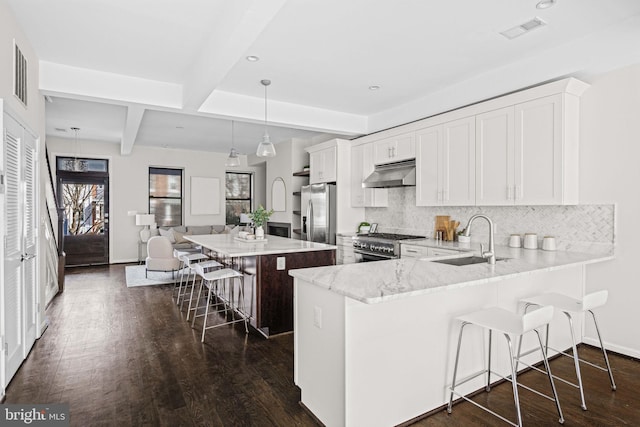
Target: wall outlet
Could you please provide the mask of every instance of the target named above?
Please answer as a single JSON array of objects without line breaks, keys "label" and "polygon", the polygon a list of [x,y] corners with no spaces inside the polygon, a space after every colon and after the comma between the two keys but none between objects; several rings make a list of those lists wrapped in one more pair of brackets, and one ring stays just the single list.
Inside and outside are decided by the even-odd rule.
[{"label": "wall outlet", "polygon": [[320,329],[322,328],[322,310],[320,307],[314,306],[314,326],[315,326]]},{"label": "wall outlet", "polygon": [[286,258],[284,257],[277,257],[277,270],[285,270],[286,266]]}]

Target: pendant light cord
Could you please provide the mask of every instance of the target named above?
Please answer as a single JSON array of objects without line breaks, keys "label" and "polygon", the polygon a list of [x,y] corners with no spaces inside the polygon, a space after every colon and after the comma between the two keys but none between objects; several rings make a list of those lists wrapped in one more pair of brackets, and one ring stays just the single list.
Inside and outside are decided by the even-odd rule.
[{"label": "pendant light cord", "polygon": [[263,80],[263,82],[265,90],[265,120],[264,124],[265,134],[267,133],[267,88],[268,84],[265,84]]},{"label": "pendant light cord", "polygon": [[267,105],[267,97],[268,99],[267,92],[267,88],[271,83],[271,81],[267,79],[263,79],[262,81],[261,79],[261,84],[263,84],[265,89],[265,94],[264,98],[265,102],[265,120],[264,120],[265,136],[267,133],[267,118],[268,114]]},{"label": "pendant light cord", "polygon": [[74,151],[74,160],[77,160],[78,144],[77,139],[78,131],[81,130],[77,127],[72,127],[71,129],[75,132]]}]

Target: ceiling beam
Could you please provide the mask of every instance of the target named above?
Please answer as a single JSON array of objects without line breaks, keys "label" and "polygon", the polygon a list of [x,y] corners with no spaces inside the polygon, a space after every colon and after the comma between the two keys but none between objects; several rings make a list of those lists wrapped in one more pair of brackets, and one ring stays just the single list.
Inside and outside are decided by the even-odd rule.
[{"label": "ceiling beam", "polygon": [[145,111],[145,108],[136,105],[128,106],[127,116],[122,138],[121,143],[121,155],[130,155]]},{"label": "ceiling beam", "polygon": [[191,66],[183,85],[183,108],[188,111],[198,111],[203,103],[216,88],[256,40],[260,34],[276,15],[287,0],[244,0],[228,2],[228,10],[221,14],[218,21],[212,24],[213,29],[203,48]]}]

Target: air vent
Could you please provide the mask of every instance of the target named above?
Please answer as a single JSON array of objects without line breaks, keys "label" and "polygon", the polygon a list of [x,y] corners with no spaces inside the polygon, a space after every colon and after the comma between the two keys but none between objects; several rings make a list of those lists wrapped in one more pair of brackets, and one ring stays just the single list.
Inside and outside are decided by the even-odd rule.
[{"label": "air vent", "polygon": [[66,132],[68,131],[64,128],[59,128],[58,127],[54,128],[55,131],[60,132]]},{"label": "air vent", "polygon": [[540,17],[535,17],[529,21],[504,31],[500,33],[505,37],[509,39],[513,39],[547,24]]},{"label": "air vent", "polygon": [[27,62],[19,47],[14,40],[14,93],[19,100],[23,103],[26,108],[27,105]]}]

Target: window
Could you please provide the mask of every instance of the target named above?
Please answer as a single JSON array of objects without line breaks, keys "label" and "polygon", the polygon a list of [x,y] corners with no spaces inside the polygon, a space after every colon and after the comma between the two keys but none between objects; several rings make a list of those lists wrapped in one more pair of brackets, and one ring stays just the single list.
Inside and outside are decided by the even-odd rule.
[{"label": "window", "polygon": [[226,172],[226,189],[225,193],[226,203],[226,224],[240,224],[240,213],[248,213],[252,211],[252,185],[253,173]]},{"label": "window", "polygon": [[159,168],[149,167],[149,213],[155,215],[156,222],[158,226],[178,226],[182,224],[182,207],[183,203],[182,188],[182,169],[177,169]]}]

